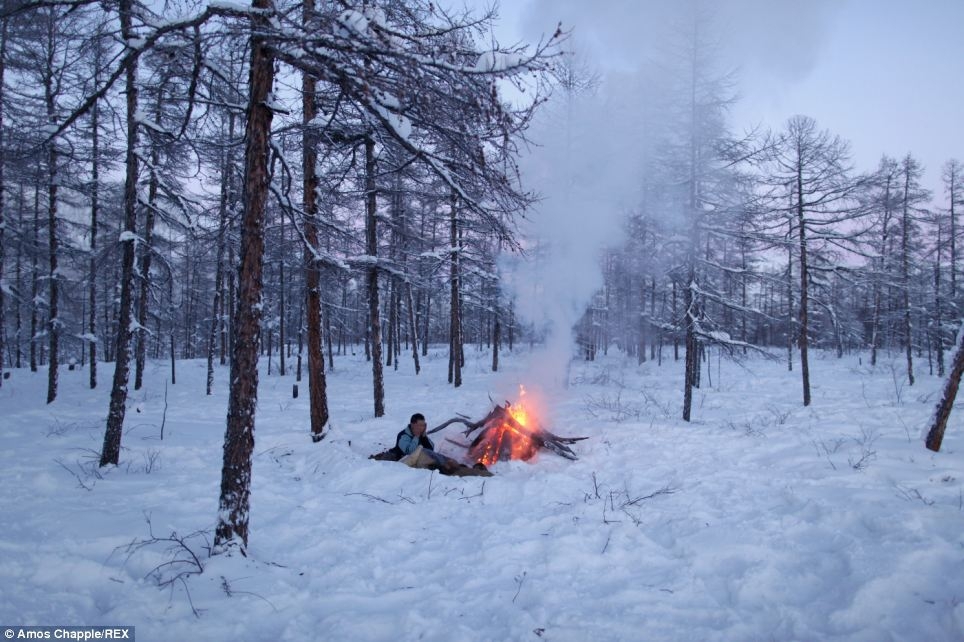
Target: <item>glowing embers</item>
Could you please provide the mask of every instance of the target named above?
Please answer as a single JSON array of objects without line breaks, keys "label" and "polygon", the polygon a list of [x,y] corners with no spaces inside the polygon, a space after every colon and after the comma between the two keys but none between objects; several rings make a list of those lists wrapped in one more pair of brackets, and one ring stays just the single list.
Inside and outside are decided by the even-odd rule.
[{"label": "glowing embers", "polygon": [[504,406],[475,439],[469,447],[469,458],[488,466],[500,461],[514,459],[529,460],[537,453],[540,443],[528,426],[529,420],[528,411],[520,403]]}]

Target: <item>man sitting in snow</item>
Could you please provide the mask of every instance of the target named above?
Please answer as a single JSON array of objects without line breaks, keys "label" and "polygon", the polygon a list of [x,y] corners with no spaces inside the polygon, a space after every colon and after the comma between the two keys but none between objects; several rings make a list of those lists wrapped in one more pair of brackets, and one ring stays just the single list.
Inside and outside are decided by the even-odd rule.
[{"label": "man sitting in snow", "polygon": [[397,434],[395,446],[388,452],[395,456],[398,460],[412,467],[420,468],[437,469],[443,474],[460,476],[471,475],[490,476],[491,474],[481,463],[470,467],[442,454],[435,452],[433,443],[426,434],[427,423],[423,414],[416,413],[411,416],[409,424]]},{"label": "man sitting in snow", "polygon": [[409,424],[397,435],[395,447],[398,450],[401,457],[414,453],[419,446],[434,453],[434,444],[426,435],[427,424],[424,416],[420,413],[416,413],[411,416]]}]

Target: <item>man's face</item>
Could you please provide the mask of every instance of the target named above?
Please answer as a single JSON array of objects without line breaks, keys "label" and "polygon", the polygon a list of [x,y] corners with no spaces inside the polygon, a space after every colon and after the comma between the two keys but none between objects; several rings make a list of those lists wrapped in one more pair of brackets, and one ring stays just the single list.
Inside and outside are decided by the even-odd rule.
[{"label": "man's face", "polygon": [[424,420],[417,420],[411,424],[412,432],[415,436],[421,436],[425,431],[428,423]]}]

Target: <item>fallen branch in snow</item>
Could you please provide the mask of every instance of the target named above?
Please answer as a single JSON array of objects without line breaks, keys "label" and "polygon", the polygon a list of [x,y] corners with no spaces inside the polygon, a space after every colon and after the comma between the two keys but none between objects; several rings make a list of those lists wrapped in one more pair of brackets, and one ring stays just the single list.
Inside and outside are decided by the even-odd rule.
[{"label": "fallen branch in snow", "polygon": [[160,430],[160,440],[163,441],[164,437],[164,430],[166,422],[166,415],[168,408],[168,390],[167,381],[165,378],[164,403],[164,408],[162,416],[162,420]]},{"label": "fallen branch in snow", "polygon": [[76,479],[79,486],[84,489],[88,491],[92,491],[93,485],[88,486],[84,481],[76,472],[66,465],[58,458],[54,459],[54,461],[71,474]]},{"label": "fallen branch in snow", "polygon": [[356,493],[346,493],[346,496],[350,496],[357,495],[365,497],[368,499],[388,504],[394,504],[389,501],[379,497],[366,493],[354,492]]},{"label": "fallen branch in snow", "polygon": [[933,506],[935,502],[934,500],[930,500],[921,495],[921,493],[915,488],[905,488],[898,484],[894,484],[898,492],[897,496],[908,501],[914,500],[918,500],[928,506]]},{"label": "fallen branch in snow", "polygon": [[278,611],[277,607],[269,600],[261,595],[250,591],[244,591],[232,589],[226,577],[221,574],[221,588],[229,598],[235,595],[250,595],[259,598],[268,604],[276,612]]},{"label": "fallen branch in snow", "polygon": [[621,507],[630,506],[634,506],[641,502],[658,496],[674,494],[679,489],[668,486],[664,486],[658,490],[644,496],[625,502]]},{"label": "fallen branch in snow", "polygon": [[[602,520],[604,524],[619,524],[621,520],[612,519],[611,515],[618,511],[629,517],[636,526],[641,525],[642,521],[638,515],[633,514],[630,509],[639,508],[641,504],[647,500],[661,496],[674,494],[680,489],[667,484],[649,494],[633,497],[628,489],[618,490],[605,490],[605,485],[599,482],[594,471],[591,476],[593,487],[592,491],[584,493],[583,503],[589,503],[602,499]],[[602,553],[608,548],[608,539]],[[617,499],[621,500],[617,507],[616,503]],[[601,491],[606,492],[605,496]]]},{"label": "fallen branch in snow", "polygon": [[515,577],[515,581],[517,582],[518,586],[517,590],[512,600],[512,603],[515,603],[516,599],[521,591],[521,589],[527,575],[527,571],[523,571],[521,575]]},{"label": "fallen branch in snow", "polygon": [[180,582],[184,589],[190,606],[195,617],[201,617],[199,612],[195,607],[186,580],[189,576],[202,574],[204,567],[200,557],[188,543],[191,539],[199,538],[203,540],[203,547],[210,551],[210,541],[206,531],[196,531],[184,536],[179,536],[175,530],[167,537],[154,536],[150,514],[145,513],[145,519],[148,525],[149,535],[148,539],[136,539],[126,545],[115,548],[114,552],[122,550],[126,553],[125,564],[129,562],[134,555],[143,550],[159,545],[166,547],[162,553],[170,558],[153,567],[144,577],[153,579],[158,587],[170,587],[172,594],[175,583]]}]

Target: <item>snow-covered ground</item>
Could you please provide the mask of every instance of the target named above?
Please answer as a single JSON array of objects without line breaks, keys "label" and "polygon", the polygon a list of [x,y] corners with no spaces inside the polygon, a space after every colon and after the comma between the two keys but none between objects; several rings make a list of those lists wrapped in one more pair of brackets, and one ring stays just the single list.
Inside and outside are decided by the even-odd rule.
[{"label": "snow-covered ground", "polygon": [[[788,640],[962,640],[964,630],[964,408],[953,414],[941,454],[925,450],[919,435],[936,402],[940,380],[922,373],[914,388],[903,385],[897,356],[872,370],[857,356],[815,358],[813,406],[801,407],[799,372],[753,356],[741,365],[709,358],[711,381],[695,392],[693,424],[681,422],[681,363],[637,364],[612,354],[593,363],[573,362],[569,388],[549,401],[549,424],[557,434],[592,437],[575,445],[578,462],[546,454],[531,462],[498,463],[491,478],[452,478],[366,457],[392,443],[412,412],[425,412],[431,427],[459,412],[479,418],[525,377],[532,354],[503,354],[503,373],[488,372],[489,355],[470,348],[465,385],[458,391],[445,384],[446,356],[435,349],[417,378],[408,362],[386,375],[388,417],[372,419],[370,371],[362,356],[339,358],[328,379],[333,431],[320,445],[308,439],[306,381],[299,399],[290,398],[294,376],[262,375],[254,461],[249,558],[207,556],[216,514],[226,408],[226,369],[218,369],[215,396],[204,396],[204,362],[180,362],[176,386],[166,385],[168,363],[150,363],[145,390],[131,394],[119,468],[97,470],[109,389],[88,390],[86,372],[62,369],[59,400],[45,406],[46,372],[16,371],[0,391],[0,624],[134,625],[139,640]],[[441,450],[457,456],[458,425],[434,435]],[[187,548],[169,542],[143,543],[155,537],[181,539]],[[112,367],[105,363],[100,378],[107,383]]]}]

